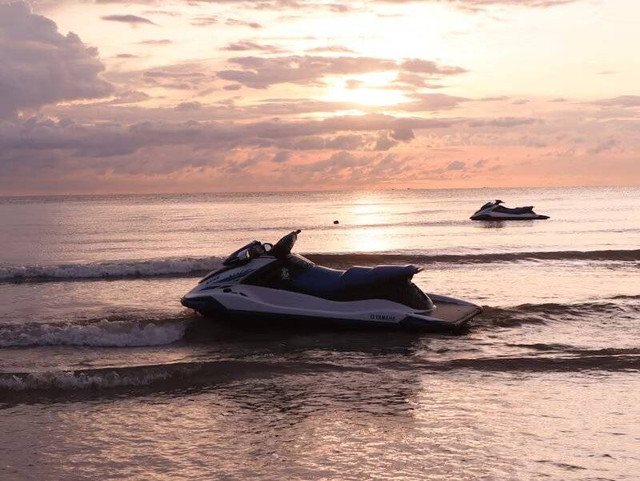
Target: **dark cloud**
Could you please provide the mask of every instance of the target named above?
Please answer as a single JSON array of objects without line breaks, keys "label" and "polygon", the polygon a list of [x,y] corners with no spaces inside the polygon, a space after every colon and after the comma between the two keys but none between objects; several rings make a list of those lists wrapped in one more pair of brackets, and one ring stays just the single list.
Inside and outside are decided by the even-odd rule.
[{"label": "dark cloud", "polygon": [[[375,133],[386,132],[395,141],[410,140],[409,131],[413,129],[440,129],[453,125],[454,121],[416,118],[398,118],[386,115],[371,114],[358,116],[340,116],[322,120],[286,121],[277,120],[245,123],[222,122],[141,122],[129,125],[113,122],[107,123],[81,124],[67,120],[61,121],[33,118],[23,122],[0,122],[0,162],[18,152],[30,155],[40,151],[47,151],[55,158],[54,152],[66,152],[76,156],[95,157],[107,157],[132,154],[143,148],[155,146],[189,146],[195,149],[210,148],[225,150],[246,146],[293,148],[302,150],[325,149],[348,149],[365,148],[375,142]],[[359,136],[369,133],[373,136]],[[305,147],[302,142],[309,142]]]},{"label": "dark cloud", "polygon": [[372,150],[379,151],[385,151],[389,150],[394,147],[400,143],[388,132],[380,132],[377,137],[376,142]]},{"label": "dark cloud", "polygon": [[412,129],[407,127],[397,128],[391,132],[391,137],[396,140],[401,141],[409,141],[415,138],[415,135]]},{"label": "dark cloud", "polygon": [[188,102],[183,102],[178,104],[175,108],[176,111],[183,111],[181,112],[190,111],[194,111],[201,110],[203,106],[203,104],[199,102],[195,101],[192,101]]},{"label": "dark cloud", "polygon": [[287,151],[280,151],[276,153],[272,159],[272,162],[281,163],[283,163],[289,161],[291,157],[291,152]]},{"label": "dark cloud", "polygon": [[465,170],[467,164],[463,161],[452,161],[446,166],[444,170],[447,171],[458,171]]},{"label": "dark cloud", "polygon": [[47,18],[31,13],[25,4],[19,2],[0,6],[0,118],[11,116],[21,110],[40,107],[44,105],[60,101],[97,98],[108,96],[114,90],[111,85],[98,76],[105,69],[98,57],[98,50],[85,46],[77,35],[70,33],[64,36],[58,32],[56,24]]},{"label": "dark cloud", "polygon": [[126,23],[133,26],[141,24],[157,25],[150,20],[146,18],[134,15],[129,14],[123,15],[116,15],[109,15],[100,17],[104,20],[116,22]]}]

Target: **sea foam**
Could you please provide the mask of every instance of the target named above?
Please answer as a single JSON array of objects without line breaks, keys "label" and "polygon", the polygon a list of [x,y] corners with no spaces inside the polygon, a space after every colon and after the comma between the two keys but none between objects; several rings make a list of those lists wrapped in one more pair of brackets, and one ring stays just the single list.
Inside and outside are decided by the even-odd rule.
[{"label": "sea foam", "polygon": [[139,261],[116,261],[99,263],[77,264],[67,264],[44,266],[40,265],[26,266],[10,266],[0,267],[0,281],[9,282],[59,280],[88,279],[113,278],[140,277],[179,276],[203,273],[218,268],[221,264],[221,259],[217,257],[208,257],[204,258],[173,258]]},{"label": "sea foam", "polygon": [[181,319],[177,320],[149,321],[144,320],[122,321],[112,321],[103,319],[94,322],[82,324],[61,323],[16,325],[7,325],[0,327],[0,347],[63,346],[129,347],[166,345],[178,341],[183,337],[188,321]]}]

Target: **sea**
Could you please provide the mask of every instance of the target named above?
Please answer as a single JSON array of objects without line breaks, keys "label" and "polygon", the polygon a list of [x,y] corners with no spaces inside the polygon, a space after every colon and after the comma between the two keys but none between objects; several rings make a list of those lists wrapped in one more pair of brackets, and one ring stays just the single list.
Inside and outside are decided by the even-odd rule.
[{"label": "sea", "polygon": [[[608,188],[341,191],[337,192],[26,197],[0,198],[0,478],[4,480],[639,480],[640,470],[640,187]],[[407,331],[305,329],[240,325],[201,317],[180,305],[180,298],[235,249],[255,239],[272,243],[293,229],[302,229],[294,250],[323,265],[342,269],[352,265],[415,264],[425,268],[413,280],[423,291],[463,298],[482,305],[485,311],[458,334],[435,334]],[[483,203],[498,198],[511,207],[531,205],[550,220],[487,223],[468,220]]]}]

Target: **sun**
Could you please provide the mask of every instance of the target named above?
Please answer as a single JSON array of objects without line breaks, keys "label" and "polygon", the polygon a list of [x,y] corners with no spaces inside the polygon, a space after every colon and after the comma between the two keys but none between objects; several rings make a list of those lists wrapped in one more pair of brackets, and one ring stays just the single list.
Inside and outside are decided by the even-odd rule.
[{"label": "sun", "polygon": [[407,101],[407,99],[402,92],[393,88],[393,82],[397,75],[392,72],[378,72],[351,76],[347,79],[340,77],[330,78],[326,79],[329,85],[326,90],[322,100],[333,102],[340,102],[353,103],[372,107],[396,105]]}]

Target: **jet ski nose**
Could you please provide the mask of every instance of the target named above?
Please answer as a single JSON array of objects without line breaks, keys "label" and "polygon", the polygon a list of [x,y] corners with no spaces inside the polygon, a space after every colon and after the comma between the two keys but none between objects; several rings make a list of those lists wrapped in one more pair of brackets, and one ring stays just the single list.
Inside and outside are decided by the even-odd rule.
[{"label": "jet ski nose", "polygon": [[195,298],[185,296],[181,298],[180,303],[185,307],[192,309],[198,310],[202,305],[202,301],[203,300]]}]

